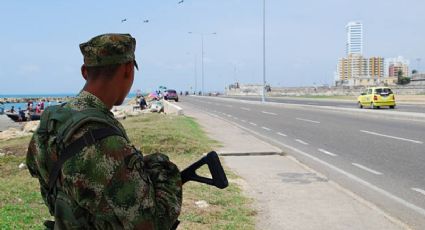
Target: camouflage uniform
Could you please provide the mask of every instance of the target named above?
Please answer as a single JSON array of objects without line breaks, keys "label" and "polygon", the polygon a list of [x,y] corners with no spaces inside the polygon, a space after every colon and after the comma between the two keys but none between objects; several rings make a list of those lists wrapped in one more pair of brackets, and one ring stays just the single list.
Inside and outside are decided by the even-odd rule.
[{"label": "camouflage uniform", "polygon": [[[43,198],[51,213],[55,218],[55,228],[60,229],[170,229],[179,216],[182,200],[181,176],[177,167],[164,154],[155,154],[144,156],[134,148],[128,140],[124,129],[102,101],[88,92],[83,91],[63,107],[78,111],[83,111],[87,109],[94,109],[103,115],[109,120],[109,124],[117,128],[122,132],[124,136],[109,136],[94,144],[85,147],[79,152],[64,163],[56,186],[57,192],[55,204],[51,204],[46,196],[45,187],[49,180],[49,173],[53,165],[62,152],[57,152],[58,146],[53,137],[43,138],[36,131],[29,145],[27,156],[27,164],[31,175],[39,179]],[[99,53],[95,46],[90,46],[81,45],[85,59],[85,63],[91,63],[95,67],[97,62],[102,64],[101,58],[97,59],[87,58],[85,51],[89,51],[100,56],[115,54],[123,51],[121,56],[114,56],[120,60],[130,57],[124,63],[134,60],[134,56],[127,55],[128,52],[134,53],[134,48],[124,41],[124,45],[120,44],[118,49],[114,46],[106,46],[110,52]],[[76,140],[90,130],[101,128],[108,125],[100,122],[87,122],[73,133],[67,145]],[[131,38],[127,35],[103,35],[102,39],[107,39],[109,44]],[[112,62],[106,57],[108,64],[118,63]],[[106,47],[99,44],[100,50]],[[135,45],[135,41],[131,43]]]}]

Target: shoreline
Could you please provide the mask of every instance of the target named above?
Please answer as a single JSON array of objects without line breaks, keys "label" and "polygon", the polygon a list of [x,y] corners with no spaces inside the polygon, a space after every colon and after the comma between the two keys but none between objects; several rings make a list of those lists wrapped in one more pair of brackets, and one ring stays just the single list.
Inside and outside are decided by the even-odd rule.
[{"label": "shoreline", "polygon": [[9,103],[26,103],[30,101],[39,101],[44,100],[47,102],[52,101],[61,102],[66,101],[74,97],[72,96],[67,96],[63,97],[6,97],[0,98],[0,104],[4,104],[5,105]]}]

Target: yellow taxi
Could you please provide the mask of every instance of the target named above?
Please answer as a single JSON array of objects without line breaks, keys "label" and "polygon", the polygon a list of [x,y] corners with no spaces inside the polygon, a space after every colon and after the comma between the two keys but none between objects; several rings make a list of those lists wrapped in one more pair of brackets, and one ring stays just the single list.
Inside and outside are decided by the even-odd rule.
[{"label": "yellow taxi", "polygon": [[358,98],[358,104],[359,108],[369,107],[373,109],[378,109],[383,106],[387,106],[391,109],[394,109],[396,105],[395,98],[394,94],[390,88],[386,87],[370,87],[365,90]]}]

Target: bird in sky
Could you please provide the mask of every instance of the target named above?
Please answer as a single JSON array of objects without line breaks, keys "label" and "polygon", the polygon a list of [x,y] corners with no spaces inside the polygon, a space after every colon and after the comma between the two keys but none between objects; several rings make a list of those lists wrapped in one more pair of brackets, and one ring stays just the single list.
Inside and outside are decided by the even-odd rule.
[{"label": "bird in sky", "polygon": [[145,20],[142,22],[146,23],[149,23],[149,20]]},{"label": "bird in sky", "polygon": [[182,0],[177,3],[180,4],[184,3],[184,0]]},{"label": "bird in sky", "polygon": [[122,19],[121,22],[122,23],[127,21],[126,17],[125,19]]}]

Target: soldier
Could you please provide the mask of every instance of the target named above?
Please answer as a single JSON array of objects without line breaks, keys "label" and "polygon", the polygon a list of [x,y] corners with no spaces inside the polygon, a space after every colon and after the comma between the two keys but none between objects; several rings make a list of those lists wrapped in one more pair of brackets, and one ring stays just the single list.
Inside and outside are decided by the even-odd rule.
[{"label": "soldier", "polygon": [[80,70],[86,83],[79,95],[64,105],[52,106],[46,109],[41,117],[40,126],[34,134],[28,148],[27,163],[31,175],[39,180],[42,197],[55,221],[45,221],[45,227],[59,229],[170,229],[176,221],[181,209],[182,199],[181,175],[177,167],[163,154],[142,155],[130,142],[122,125],[115,119],[110,111],[112,106],[122,104],[133,83],[134,77],[134,67],[138,68],[134,55],[136,40],[128,34],[105,34],[93,38],[89,41],[79,45],[85,61]]}]

